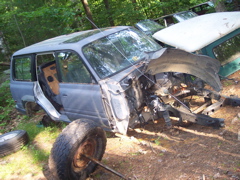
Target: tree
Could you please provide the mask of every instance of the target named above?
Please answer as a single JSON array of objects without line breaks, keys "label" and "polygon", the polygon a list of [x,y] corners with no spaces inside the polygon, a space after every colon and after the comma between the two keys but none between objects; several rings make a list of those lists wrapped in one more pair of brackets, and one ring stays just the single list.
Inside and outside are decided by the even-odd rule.
[{"label": "tree", "polygon": [[[92,14],[92,13],[89,7],[88,2],[87,0],[81,0],[83,6],[88,19],[91,21],[92,27],[93,29],[96,28],[94,25],[95,24],[93,19]],[[94,24],[92,24],[93,22]]]},{"label": "tree", "polygon": [[114,21],[111,14],[111,9],[109,3],[109,1],[108,0],[104,0],[104,4],[107,11],[108,17],[109,22],[111,26],[114,26]]},{"label": "tree", "polygon": [[233,0],[233,6],[234,6],[233,10],[237,11],[238,10],[239,11],[240,10],[239,3],[240,5],[240,1],[238,0]]},{"label": "tree", "polygon": [[[95,28],[95,26],[101,27],[105,27],[119,25],[133,25],[141,20],[155,18],[165,15],[185,10],[194,5],[204,2],[206,0],[153,0],[149,1],[143,0],[83,0],[80,1],[76,0],[61,0],[55,1],[37,0],[0,0],[0,30],[4,35],[4,41],[8,46],[8,51],[10,55],[17,50],[43,40],[64,34],[68,34],[73,32]],[[4,57],[0,51],[0,58],[4,59]],[[93,23],[90,24],[86,17]]]},{"label": "tree", "polygon": [[226,0],[210,0],[213,2],[216,12],[225,12],[226,10],[225,3],[224,5],[225,1]]}]

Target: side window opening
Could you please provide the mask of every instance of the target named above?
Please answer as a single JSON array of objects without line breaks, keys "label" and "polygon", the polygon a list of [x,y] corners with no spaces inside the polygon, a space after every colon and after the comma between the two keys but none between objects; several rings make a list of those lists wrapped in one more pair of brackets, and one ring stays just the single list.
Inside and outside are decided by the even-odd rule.
[{"label": "side window opening", "polygon": [[165,18],[167,25],[168,26],[170,26],[176,23],[177,23],[175,19],[173,18],[175,17],[170,16]]},{"label": "side window opening", "polygon": [[166,27],[166,20],[162,18],[157,18],[159,19],[155,19],[154,21],[165,27]]},{"label": "side window opening", "polygon": [[36,56],[36,61],[37,75],[39,83],[46,97],[47,97],[57,110],[58,110],[62,107],[61,106],[56,97],[59,93],[59,83],[58,78],[56,65],[55,58],[53,53],[48,53],[50,54],[40,54]]},{"label": "side window opening", "polygon": [[70,83],[87,83],[87,84],[91,83],[95,83],[90,73],[84,64],[82,60],[75,52],[69,51],[67,52],[60,52],[57,54],[59,65],[60,74],[61,78],[61,82]]},{"label": "side window opening", "polygon": [[18,57],[14,58],[14,62],[13,66],[14,71],[13,75],[15,80],[24,81],[30,81],[32,80],[31,69],[31,57],[27,57],[28,56],[24,57]]},{"label": "side window opening", "polygon": [[37,68],[38,78],[40,78],[40,80],[46,80],[46,82],[50,88],[52,92],[55,95],[59,94],[59,83],[57,74],[57,70],[56,65],[55,58],[53,53],[49,54],[43,54],[37,55]]},{"label": "side window opening", "polygon": [[239,50],[240,44],[240,34],[237,35],[232,38],[227,40],[214,48],[213,51],[216,58],[220,61],[222,65],[226,64],[234,60],[239,58],[240,56]]}]

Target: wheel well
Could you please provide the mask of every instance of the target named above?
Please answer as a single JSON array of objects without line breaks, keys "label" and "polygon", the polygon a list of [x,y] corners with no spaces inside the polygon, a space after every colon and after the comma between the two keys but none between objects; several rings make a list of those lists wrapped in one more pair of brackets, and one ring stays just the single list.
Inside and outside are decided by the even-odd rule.
[{"label": "wheel well", "polygon": [[34,115],[32,114],[40,110],[41,108],[42,110],[41,105],[40,107],[37,103],[33,102],[26,102],[25,101],[24,106],[26,110],[26,114],[29,116],[30,116]]}]

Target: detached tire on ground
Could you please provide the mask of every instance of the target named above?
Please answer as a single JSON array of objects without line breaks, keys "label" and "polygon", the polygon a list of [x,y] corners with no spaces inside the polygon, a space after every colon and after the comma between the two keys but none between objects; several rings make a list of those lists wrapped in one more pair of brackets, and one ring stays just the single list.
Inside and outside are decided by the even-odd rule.
[{"label": "detached tire on ground", "polygon": [[17,151],[17,150],[21,149],[22,146],[27,144],[29,141],[29,137],[26,131],[22,130],[16,130],[14,131],[13,131],[0,135],[0,157],[2,157],[10,154]]},{"label": "detached tire on ground", "polygon": [[97,127],[96,123],[90,120],[82,119],[80,120],[76,120],[69,124],[62,132],[58,137],[53,145],[49,159],[49,167],[51,172],[56,179],[65,180],[84,180],[97,168],[97,164],[93,162],[81,155],[81,154],[85,154],[92,157],[97,160],[101,160],[105,151],[106,145],[106,135],[103,129],[99,127]]}]

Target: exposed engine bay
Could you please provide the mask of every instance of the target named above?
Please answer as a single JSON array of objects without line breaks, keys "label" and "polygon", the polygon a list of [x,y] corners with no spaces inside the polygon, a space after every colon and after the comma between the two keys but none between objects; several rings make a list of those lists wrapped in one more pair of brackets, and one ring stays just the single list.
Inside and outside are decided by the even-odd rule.
[{"label": "exposed engine bay", "polygon": [[[126,91],[127,95],[127,98],[129,102],[130,112],[134,112],[130,119],[135,119],[129,122],[129,126],[135,127],[136,121],[136,116],[138,120],[137,123],[144,125],[147,121],[162,118],[164,119],[167,127],[172,127],[171,117],[177,117],[180,124],[185,120],[202,125],[209,126],[216,128],[223,127],[224,125],[224,119],[218,118],[213,118],[209,116],[221,107],[225,105],[230,105],[237,106],[240,102],[238,98],[223,97],[219,93],[203,88],[205,88],[205,82],[198,78],[194,76],[188,74],[178,73],[162,73],[154,76],[156,77],[151,77],[151,79],[155,78],[156,84],[154,84],[149,80],[150,78],[143,77],[139,78],[140,83],[132,81],[132,85],[137,86],[142,89],[142,94],[143,98],[133,98],[132,95],[135,94],[136,90],[134,90],[136,87],[130,90]],[[139,102],[139,101],[143,100],[143,103]]]},{"label": "exposed engine bay", "polygon": [[[172,126],[171,118],[178,119],[180,124],[185,120],[205,126],[211,126],[215,128],[219,128],[224,126],[224,119],[220,118],[213,118],[209,116],[221,107],[225,105],[240,106],[240,98],[235,98],[223,96],[219,92],[222,88],[219,77],[215,72],[219,65],[213,60],[209,61],[209,57],[197,56],[178,50],[169,50],[169,49],[160,54],[160,58],[153,59],[148,64],[133,71],[126,77],[120,81],[121,89],[116,90],[116,92],[127,100],[127,106],[124,110],[124,105],[123,101],[118,103],[121,104],[121,109],[115,109],[117,121],[116,126],[118,130],[122,126],[117,122],[123,122],[128,115],[128,127],[135,127],[135,125],[140,124],[144,125],[147,121],[162,118],[165,120],[167,128]],[[112,97],[113,108],[117,104],[117,94]],[[172,55],[172,61],[164,57],[166,56]],[[129,114],[124,114],[124,112],[129,112]],[[170,69],[173,71],[165,72]]]},{"label": "exposed engine bay", "polygon": [[[148,79],[144,78],[140,78],[142,82],[140,83],[143,91],[143,97],[145,105],[144,110],[150,111],[152,116],[151,119],[161,118],[161,117],[165,119],[167,126],[171,126],[170,116],[179,117],[181,122],[184,117],[182,117],[180,111],[182,111],[187,114],[192,112],[191,107],[191,103],[193,96],[202,96],[206,101],[210,101],[211,97],[209,97],[211,93],[203,89],[205,83],[201,80],[191,75],[180,73],[162,73],[154,76],[156,83],[149,87]],[[215,120],[212,125],[217,127],[223,126],[223,120],[219,119],[217,121],[217,126]],[[140,123],[145,123],[146,119],[142,114]],[[134,104],[140,104],[139,102]],[[150,117],[148,117],[147,119],[148,121]]]}]

